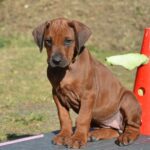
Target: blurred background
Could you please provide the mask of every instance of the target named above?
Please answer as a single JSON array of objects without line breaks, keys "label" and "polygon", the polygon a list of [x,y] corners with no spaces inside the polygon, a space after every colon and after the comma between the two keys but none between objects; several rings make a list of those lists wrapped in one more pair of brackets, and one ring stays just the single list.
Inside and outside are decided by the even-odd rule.
[{"label": "blurred background", "polygon": [[[32,30],[38,25],[48,20],[56,18],[63,17],[80,21],[90,27],[92,31],[92,35],[90,39],[86,44],[92,54],[99,60],[106,64],[104,60],[106,56],[121,54],[132,52],[140,52],[144,32],[144,28],[150,27],[150,10],[149,8],[150,0],[108,0],[110,1],[102,0],[76,0],[72,1],[68,0],[13,0],[0,0],[0,141],[4,141],[18,138],[23,136],[44,133],[59,129],[59,121],[58,121],[56,108],[51,96],[51,87],[47,78],[46,73],[47,64],[46,61],[46,55],[45,51],[41,54],[33,41]],[[119,79],[123,85],[131,90],[133,89],[134,81],[136,70],[128,71],[118,66],[114,66],[112,67],[108,66]],[[71,113],[74,119],[76,115],[72,111]]]}]

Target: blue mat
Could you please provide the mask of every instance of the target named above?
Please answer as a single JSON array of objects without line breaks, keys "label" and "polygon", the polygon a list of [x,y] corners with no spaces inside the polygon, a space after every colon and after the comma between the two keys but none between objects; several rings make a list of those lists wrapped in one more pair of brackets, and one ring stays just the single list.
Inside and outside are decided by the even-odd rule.
[{"label": "blue mat", "polygon": [[[12,141],[12,143],[9,142],[9,145],[5,145],[5,143],[3,147],[1,143],[0,150],[64,150],[68,149],[63,146],[59,146],[51,144],[51,140],[54,135],[55,135],[55,131],[54,133],[49,133],[44,135],[44,136],[42,135],[37,138],[37,137],[33,139],[32,137],[28,138],[28,140],[26,141],[21,141],[17,142],[17,143]],[[122,147],[117,146],[114,142],[116,141],[114,140],[104,140],[96,142],[88,142],[84,150],[150,150],[150,136],[140,136],[138,140],[133,144],[128,146]],[[27,139],[26,137],[25,139]],[[17,139],[16,141],[18,141]]]}]

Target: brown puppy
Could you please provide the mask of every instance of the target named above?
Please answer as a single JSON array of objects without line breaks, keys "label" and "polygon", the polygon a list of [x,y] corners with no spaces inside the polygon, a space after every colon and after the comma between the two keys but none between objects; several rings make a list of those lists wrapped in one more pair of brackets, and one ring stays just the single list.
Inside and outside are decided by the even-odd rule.
[{"label": "brown puppy", "polygon": [[[91,35],[90,29],[85,25],[79,22],[61,18],[49,21],[48,21],[34,29],[33,34],[36,43],[42,52],[44,44],[46,48],[48,57],[47,60],[48,64],[47,75],[53,89],[52,91],[54,100],[57,106],[61,129],[60,133],[52,139],[54,144],[62,145],[66,145],[71,148],[79,148],[87,143],[88,137],[92,140],[110,139],[111,138],[117,137],[117,144],[122,145],[127,145],[132,143],[140,135],[139,131],[141,123],[141,110],[140,106],[132,92],[126,90],[105,66],[93,58],[89,52],[84,46],[85,43]],[[79,114],[76,123],[76,129],[74,134],[72,130],[72,124],[69,113],[71,107],[75,112]],[[94,130],[90,131],[90,127],[97,128]]]}]

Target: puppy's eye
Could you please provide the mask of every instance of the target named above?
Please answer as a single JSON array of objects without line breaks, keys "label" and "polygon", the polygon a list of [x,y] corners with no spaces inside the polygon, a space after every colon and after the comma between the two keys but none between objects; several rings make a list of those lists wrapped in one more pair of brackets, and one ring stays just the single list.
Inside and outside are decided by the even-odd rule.
[{"label": "puppy's eye", "polygon": [[45,39],[45,44],[50,47],[52,46],[52,39],[50,37],[49,39]]},{"label": "puppy's eye", "polygon": [[69,39],[65,39],[64,42],[65,47],[66,46],[70,46],[73,42],[73,40]]}]

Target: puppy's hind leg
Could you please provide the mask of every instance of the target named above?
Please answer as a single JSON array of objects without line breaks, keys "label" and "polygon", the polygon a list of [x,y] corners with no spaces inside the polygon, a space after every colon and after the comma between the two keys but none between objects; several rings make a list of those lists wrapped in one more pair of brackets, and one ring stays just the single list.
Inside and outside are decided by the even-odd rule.
[{"label": "puppy's hind leg", "polygon": [[110,128],[98,128],[100,129],[96,129],[92,131],[90,131],[89,135],[89,139],[88,137],[89,141],[96,141],[100,140],[109,139],[115,138],[119,136],[119,134],[117,130]]},{"label": "puppy's hind leg", "polygon": [[127,91],[126,91],[123,96],[121,100],[121,106],[120,108],[122,112],[124,115],[125,127],[124,131],[118,138],[116,142],[116,144],[120,145],[121,146],[129,145],[130,144],[135,141],[138,137],[140,133],[141,119],[141,110],[140,106],[135,97],[132,93],[133,92]]}]

